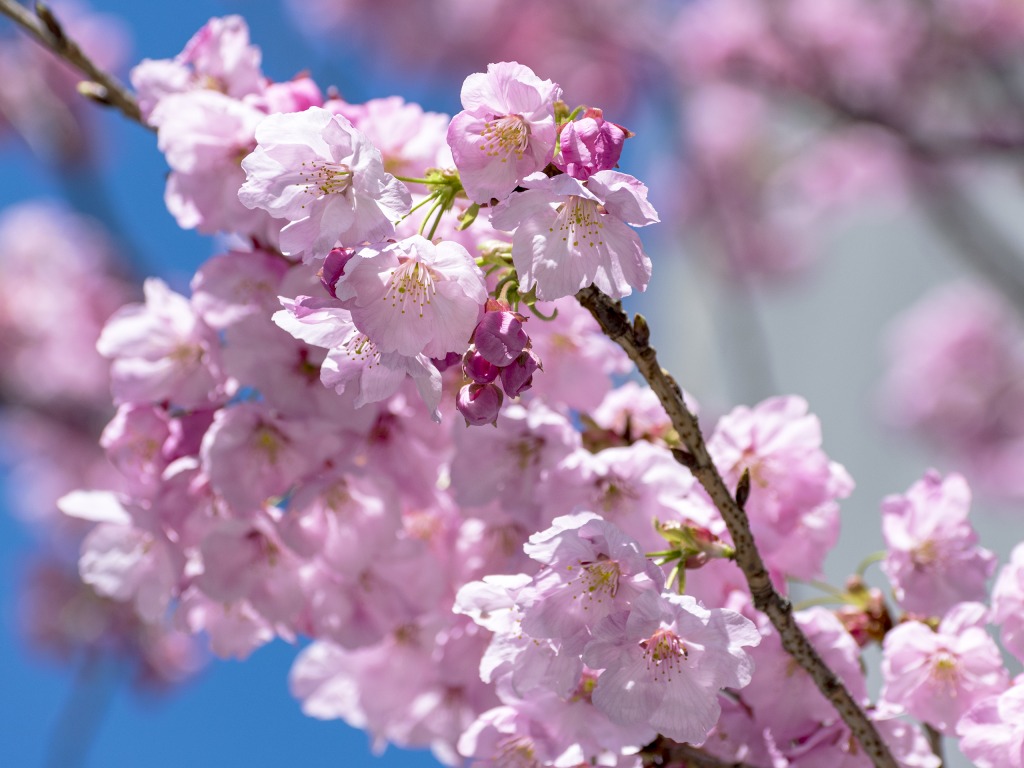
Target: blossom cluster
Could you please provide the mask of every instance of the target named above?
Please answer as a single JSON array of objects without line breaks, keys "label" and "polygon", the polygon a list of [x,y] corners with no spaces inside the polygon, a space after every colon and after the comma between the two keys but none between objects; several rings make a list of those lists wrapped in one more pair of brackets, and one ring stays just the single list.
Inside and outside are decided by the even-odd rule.
[{"label": "blossom cluster", "polygon": [[146,621],[129,606],[84,584],[78,574],[79,547],[92,525],[60,515],[56,498],[82,485],[117,489],[121,484],[96,441],[111,412],[107,365],[94,348],[106,318],[122,303],[134,297],[134,288],[124,276],[120,253],[111,237],[97,221],[73,213],[55,202],[31,201],[6,209],[0,217],[0,351],[7,362],[0,370],[0,452],[10,479],[10,508],[30,529],[40,544],[22,578],[26,590],[20,605],[25,632],[33,649],[63,661],[82,663],[116,661],[133,681],[150,689],[170,687],[193,674],[202,663],[197,640],[162,622]]},{"label": "blossom cluster", "polygon": [[[65,515],[92,523],[78,559],[82,579],[104,597],[130,605],[143,622],[205,635],[217,655],[243,657],[271,639],[311,639],[292,667],[291,688],[311,717],[339,718],[368,731],[378,745],[429,746],[447,765],[640,767],[646,746],[660,738],[701,747],[712,756],[757,766],[869,765],[847,727],[786,653],[776,630],[752,606],[721,514],[693,473],[675,458],[681,443],[651,390],[624,380],[630,362],[572,296],[590,285],[617,299],[647,287],[653,266],[635,229],[659,221],[642,182],[616,168],[630,132],[594,108],[568,109],[559,86],[514,61],[492,64],[462,85],[462,111],[450,119],[392,97],[355,105],[303,76],[281,83],[266,78],[242,18],[211,19],[172,60],[145,61],[132,72],[140,106],[170,167],[165,202],[181,226],[226,235],[232,247],[201,266],[186,297],[156,278],[145,281],[144,302],[125,305],[106,322],[96,346],[108,360],[116,414],[103,432],[102,447],[121,477],[119,490],[76,491],[61,500]],[[970,493],[963,478],[930,472],[906,492],[883,501],[884,564],[903,623],[894,630],[883,601],[865,588],[847,590],[845,610],[808,609],[796,615],[812,644],[871,717],[903,766],[939,766],[913,716],[941,733],[958,734],[979,764],[998,765],[1019,735],[1020,697],[983,625],[998,622],[1009,650],[1019,653],[1019,556],[1000,573],[990,609],[984,605],[995,557],[978,545],[967,520]],[[838,535],[840,503],[854,488],[848,472],[823,452],[820,425],[805,400],[791,395],[732,410],[713,425],[707,448],[727,485],[748,488],[741,503],[775,581],[817,579]],[[878,707],[869,701],[860,651],[871,640],[883,642],[885,685]]]}]

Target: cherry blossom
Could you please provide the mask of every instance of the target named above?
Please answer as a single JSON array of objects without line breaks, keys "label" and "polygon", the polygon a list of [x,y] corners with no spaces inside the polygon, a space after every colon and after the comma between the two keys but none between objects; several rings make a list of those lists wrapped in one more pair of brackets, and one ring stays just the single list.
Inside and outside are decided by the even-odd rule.
[{"label": "cherry blossom", "polygon": [[318,107],[312,107],[303,112],[268,116],[256,127],[256,150],[241,161],[247,179],[238,191],[239,199],[247,208],[259,208],[290,222],[281,232],[281,249],[286,255],[301,256],[307,262],[323,258],[337,245],[355,245],[383,240],[394,232],[394,223],[407,213],[411,205],[408,189],[384,170],[381,154],[348,120]]},{"label": "cherry blossom", "polygon": [[463,84],[461,97],[464,110],[452,119],[448,132],[448,141],[465,190],[470,199],[484,204],[493,198],[504,199],[529,175],[544,168],[552,160],[555,140],[554,102],[562,96],[560,87],[548,80],[541,80],[529,67],[513,62],[503,62],[488,65],[487,72],[470,75]]},{"label": "cherry blossom", "polygon": [[986,608],[978,603],[961,603],[951,609],[943,618],[936,632],[921,622],[912,621],[900,624],[885,636],[882,672],[885,682],[881,695],[881,699],[901,706],[917,718],[947,735],[954,735],[957,722],[976,702],[1009,688],[1009,676],[1002,663],[998,648],[985,629]]},{"label": "cherry blossom", "polygon": [[558,299],[593,284],[615,299],[628,295],[635,289],[644,290],[650,278],[651,264],[638,237],[627,225],[644,226],[659,221],[657,213],[647,200],[647,187],[634,178],[616,171],[606,170],[592,174],[585,183],[566,175],[551,177],[539,172],[526,177],[519,182],[526,190],[509,197],[492,211],[491,224],[497,229],[513,231],[512,256],[524,291],[536,289],[537,298],[547,300]]},{"label": "cherry blossom", "polygon": [[436,245],[418,235],[377,249],[371,246],[360,249],[346,265],[343,276],[335,283],[334,290],[342,305],[350,311],[353,322],[383,352],[395,352],[407,356],[423,354],[430,358],[442,358],[449,352],[464,353],[481,313],[486,296],[483,276],[464,247],[454,242],[443,242]]},{"label": "cherry blossom", "polygon": [[944,479],[933,469],[908,489],[907,494],[887,496],[882,503],[882,524],[887,546],[887,555],[881,566],[893,585],[896,597],[905,610],[928,616],[940,616],[957,603],[984,598],[986,582],[995,569],[995,557],[990,551],[977,545],[977,536],[967,520],[971,499],[970,489],[962,476],[953,473]]},{"label": "cherry blossom", "polygon": [[604,669],[593,692],[594,704],[614,721],[625,723],[645,722],[661,733],[680,742],[702,744],[719,717],[718,690],[724,687],[741,688],[750,682],[753,667],[750,658],[742,648],[757,645],[761,638],[753,623],[739,614],[725,609],[706,609],[689,596],[645,592],[633,599],[630,612],[610,615],[594,629],[594,640],[584,652],[584,661],[590,666]]}]

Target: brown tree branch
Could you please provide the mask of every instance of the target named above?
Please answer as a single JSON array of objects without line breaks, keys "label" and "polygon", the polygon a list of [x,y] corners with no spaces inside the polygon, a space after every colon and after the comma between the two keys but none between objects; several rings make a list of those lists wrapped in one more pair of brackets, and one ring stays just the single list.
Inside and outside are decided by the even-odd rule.
[{"label": "brown tree branch", "polygon": [[122,114],[137,123],[152,130],[143,120],[137,103],[132,93],[114,77],[101,69],[86,56],[78,45],[69,37],[51,10],[41,2],[35,2],[35,16],[23,6],[13,0],[0,0],[0,13],[10,18],[45,48],[87,77],[78,87],[79,92],[84,96],[98,103],[118,109]]},{"label": "brown tree branch", "polygon": [[736,553],[735,560],[745,576],[756,608],[766,614],[779,634],[783,648],[806,671],[846,724],[876,768],[897,768],[897,764],[874,726],[835,673],[824,662],[796,623],[791,603],[776,590],[753,539],[748,519],[712,461],[696,418],[686,407],[679,384],[659,365],[654,348],[649,345],[649,330],[645,319],[638,314],[631,323],[620,305],[591,285],[578,292],[575,297],[595,317],[605,334],[624,349],[658,397],[688,452],[676,451],[676,458],[693,472],[719,511],[731,535]]},{"label": "brown tree branch", "polygon": [[701,749],[687,744],[681,744],[660,736],[653,743],[645,747],[639,754],[644,761],[644,765],[665,766],[672,766],[676,768],[757,768],[745,762],[724,760],[707,753]]}]

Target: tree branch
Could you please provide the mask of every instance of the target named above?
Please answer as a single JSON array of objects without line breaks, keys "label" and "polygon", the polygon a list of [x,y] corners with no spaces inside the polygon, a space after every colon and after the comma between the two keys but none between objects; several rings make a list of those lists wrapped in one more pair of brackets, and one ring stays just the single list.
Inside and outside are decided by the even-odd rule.
[{"label": "tree branch", "polygon": [[766,614],[778,632],[784,649],[812,678],[819,689],[835,708],[876,768],[897,768],[897,764],[874,726],[835,673],[825,664],[796,623],[791,603],[776,590],[755,544],[748,519],[712,461],[696,418],[685,405],[680,387],[670,375],[660,367],[654,348],[650,346],[647,321],[639,314],[631,324],[621,305],[591,285],[578,292],[575,297],[595,317],[605,334],[625,350],[659,398],[688,452],[675,451],[676,458],[690,469],[709,495],[722,516],[732,538],[736,553],[735,560],[745,576],[756,608]]},{"label": "tree branch", "polygon": [[739,761],[729,761],[718,758],[700,749],[687,744],[677,743],[660,735],[656,740],[639,752],[646,765],[669,766],[677,766],[681,768],[756,768],[750,764]]},{"label": "tree branch", "polygon": [[118,109],[122,114],[137,123],[152,130],[143,120],[137,103],[132,93],[114,77],[101,69],[86,56],[78,45],[68,36],[52,11],[43,2],[35,2],[35,17],[23,6],[13,0],[0,0],[0,13],[10,18],[45,48],[83,74],[87,79],[78,85],[79,92],[84,96],[98,103]]}]

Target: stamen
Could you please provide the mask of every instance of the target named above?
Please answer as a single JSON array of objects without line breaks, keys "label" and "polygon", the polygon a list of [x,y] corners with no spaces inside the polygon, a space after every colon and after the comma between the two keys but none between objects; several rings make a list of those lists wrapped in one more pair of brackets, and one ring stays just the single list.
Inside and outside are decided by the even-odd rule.
[{"label": "stamen", "polygon": [[555,221],[555,225],[549,228],[549,232],[555,232],[556,227],[562,235],[562,241],[567,243],[574,247],[579,247],[581,242],[587,243],[587,247],[604,246],[601,230],[603,229],[597,202],[577,196],[572,196],[560,207]]},{"label": "stamen", "polygon": [[671,682],[675,674],[685,669],[685,663],[688,658],[688,651],[685,644],[671,629],[659,629],[649,638],[639,643],[644,650],[644,657],[649,671],[655,676],[662,678],[663,682]]},{"label": "stamen", "polygon": [[539,768],[540,764],[536,759],[534,745],[530,738],[523,736],[509,736],[498,742],[496,752],[493,759],[496,768]]},{"label": "stamen", "polygon": [[411,304],[421,319],[424,315],[424,308],[430,305],[432,297],[438,294],[433,272],[426,264],[413,260],[406,260],[396,268],[389,281],[388,289],[383,298],[386,302],[390,298],[393,308],[400,308],[400,314],[406,314],[407,306]]},{"label": "stamen", "polygon": [[486,122],[481,135],[483,141],[479,146],[480,150],[485,152],[490,157],[500,157],[502,162],[507,162],[509,155],[514,155],[517,160],[522,159],[529,142],[530,132],[530,125],[519,115],[508,115]]},{"label": "stamen", "polygon": [[595,562],[579,563],[582,567],[572,583],[576,594],[572,595],[574,600],[582,598],[582,610],[589,610],[591,604],[599,605],[604,602],[605,598],[614,598],[617,594],[621,572],[618,561],[602,558]]},{"label": "stamen", "polygon": [[302,169],[299,174],[303,181],[306,193],[316,198],[332,194],[341,194],[348,190],[352,183],[353,173],[346,164],[329,162],[320,160],[302,162]]},{"label": "stamen", "polygon": [[342,349],[351,361],[362,364],[369,368],[379,365],[380,355],[374,343],[365,334],[356,334],[348,339],[343,345]]}]

